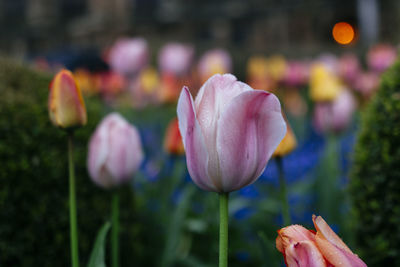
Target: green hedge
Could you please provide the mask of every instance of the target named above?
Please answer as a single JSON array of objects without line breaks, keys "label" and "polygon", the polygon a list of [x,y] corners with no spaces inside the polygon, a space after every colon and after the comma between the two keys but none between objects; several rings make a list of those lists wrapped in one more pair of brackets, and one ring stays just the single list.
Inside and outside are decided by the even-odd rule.
[{"label": "green hedge", "polygon": [[356,236],[358,245],[361,249],[361,256],[369,266],[400,266],[400,62],[398,62],[383,75],[379,90],[363,114],[361,128],[355,150],[355,161],[353,166],[350,186],[356,219]]},{"label": "green hedge", "polygon": [[[65,152],[67,147],[66,134],[52,126],[49,120],[47,108],[48,86],[51,78],[49,74],[39,73],[21,65],[13,63],[5,59],[0,59],[0,157],[1,161],[0,174],[0,266],[70,266],[67,156]],[[75,147],[78,211],[79,247],[82,265],[87,262],[97,231],[109,217],[109,207],[110,193],[96,187],[89,179],[86,168],[86,153],[88,138],[101,118],[102,113],[99,101],[92,100],[87,104],[88,112],[88,125],[76,131]],[[121,204],[124,208],[121,215],[123,221],[121,238],[122,262],[135,251],[143,251],[132,238],[133,233],[139,231],[127,222],[135,221],[134,214],[131,210],[132,202],[131,190],[128,186],[123,193]]]}]

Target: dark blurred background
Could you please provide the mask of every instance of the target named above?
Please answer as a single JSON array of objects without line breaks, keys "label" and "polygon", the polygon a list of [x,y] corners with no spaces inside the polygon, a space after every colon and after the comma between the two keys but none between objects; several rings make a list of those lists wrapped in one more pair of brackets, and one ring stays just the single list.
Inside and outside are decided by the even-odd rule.
[{"label": "dark blurred background", "polygon": [[331,32],[333,25],[339,21],[346,21],[353,25],[359,38],[349,49],[356,47],[364,48],[377,41],[398,43],[400,35],[398,29],[400,25],[400,2],[395,0],[380,1],[376,0],[236,0],[226,0],[113,0],[0,0],[0,51],[19,57],[34,55],[49,51],[56,51],[74,47],[82,48],[93,47],[100,49],[108,45],[121,35],[141,35],[153,44],[170,40],[192,42],[199,47],[220,46],[233,49],[239,49],[244,52],[266,52],[271,51],[284,53],[288,56],[305,55],[313,55],[323,46],[325,50],[342,48],[334,42]]}]

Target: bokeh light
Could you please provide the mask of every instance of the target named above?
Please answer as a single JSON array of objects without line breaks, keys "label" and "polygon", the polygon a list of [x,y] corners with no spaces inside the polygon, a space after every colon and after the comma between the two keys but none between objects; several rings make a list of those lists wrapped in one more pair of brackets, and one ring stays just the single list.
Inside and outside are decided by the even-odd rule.
[{"label": "bokeh light", "polygon": [[332,31],[332,34],[336,42],[340,44],[344,44],[345,45],[350,43],[354,40],[355,34],[355,32],[353,28],[349,23],[345,22],[339,22],[335,24]]}]

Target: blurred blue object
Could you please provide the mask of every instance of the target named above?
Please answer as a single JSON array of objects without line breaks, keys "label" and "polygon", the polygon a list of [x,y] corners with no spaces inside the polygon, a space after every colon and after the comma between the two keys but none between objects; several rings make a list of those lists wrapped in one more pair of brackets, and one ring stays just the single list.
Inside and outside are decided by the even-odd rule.
[{"label": "blurred blue object", "polygon": [[245,187],[239,190],[240,197],[241,196],[242,196],[246,198],[253,199],[258,199],[256,198],[260,197],[260,193],[256,186],[257,185],[252,184],[250,185]]},{"label": "blurred blue object", "polygon": [[256,213],[256,209],[255,208],[245,207],[246,208],[242,208],[235,212],[234,217],[235,219],[240,220],[245,220],[249,218],[254,214]]},{"label": "blurred blue object", "polygon": [[[322,155],[324,149],[325,143],[324,137],[318,134],[314,131],[312,127],[309,127],[309,134],[306,140],[303,142],[300,141],[300,144],[296,150],[282,159],[285,175],[286,180],[289,184],[303,178],[306,175],[316,167]],[[271,160],[268,164],[266,169],[262,175],[261,174],[260,180],[269,183],[271,183],[277,186],[279,185],[278,180],[279,175],[277,166],[275,160]]]}]

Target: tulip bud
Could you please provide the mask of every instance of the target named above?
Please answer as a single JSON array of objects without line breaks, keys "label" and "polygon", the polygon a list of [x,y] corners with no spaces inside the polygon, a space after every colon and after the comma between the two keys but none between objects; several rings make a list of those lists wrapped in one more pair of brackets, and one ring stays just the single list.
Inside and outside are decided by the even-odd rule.
[{"label": "tulip bud", "polygon": [[162,73],[167,73],[179,76],[189,73],[191,65],[193,60],[194,52],[194,48],[191,46],[179,43],[169,43],[162,47],[159,56],[158,60],[160,69]]},{"label": "tulip bud", "polygon": [[179,131],[179,126],[178,119],[174,118],[169,124],[167,129],[166,134],[164,141],[164,147],[167,152],[171,154],[177,155],[181,155],[185,153],[181,135]]},{"label": "tulip bud", "polygon": [[213,76],[203,85],[194,102],[188,88],[183,88],[178,103],[177,110],[180,130],[185,148],[187,164],[190,175],[194,182],[202,189],[217,192],[230,192],[239,189],[256,181],[263,171],[270,157],[285,135],[286,131],[286,125],[281,113],[280,102],[276,96],[265,91],[253,89],[244,83],[237,81],[235,76],[229,74],[221,75],[217,74]]},{"label": "tulip bud", "polygon": [[139,167],[143,159],[143,153],[139,134],[136,128],[128,123],[123,117],[116,113],[112,113],[103,119],[96,129],[89,142],[88,161],[88,168],[90,176],[95,183],[104,188],[109,188],[113,186],[117,186],[130,180],[132,175]]},{"label": "tulip bud", "polygon": [[286,263],[288,267],[328,266],[353,267],[366,267],[367,265],[355,254],[350,250],[347,246],[335,233],[323,219],[322,217],[313,215],[313,221],[317,232],[305,229],[304,227],[297,225],[293,225],[283,228],[278,231],[278,236],[276,239],[276,248],[284,255]]},{"label": "tulip bud", "polygon": [[337,133],[343,131],[350,123],[354,112],[356,108],[356,103],[354,98],[352,94],[349,90],[345,89],[340,92],[338,97],[332,102],[326,103],[318,103],[315,107],[313,121],[314,127],[320,132],[327,132],[332,131]]},{"label": "tulip bud", "polygon": [[326,66],[321,63],[317,63],[312,67],[310,77],[310,96],[313,101],[331,101],[335,99],[339,93],[341,89],[341,85],[338,79],[333,72],[329,70]]},{"label": "tulip bud", "polygon": [[297,141],[292,129],[286,118],[285,119],[287,127],[286,135],[285,136],[282,140],[273,154],[274,157],[278,156],[282,157],[292,152],[297,146]]},{"label": "tulip bud", "polygon": [[200,59],[198,65],[198,71],[201,81],[204,82],[209,79],[212,75],[216,74],[220,74],[230,72],[232,68],[232,60],[230,55],[227,51],[220,49],[213,49],[215,50],[210,50],[205,53]]},{"label": "tulip bud", "polygon": [[56,75],[53,79],[49,87],[50,92],[49,93],[48,106],[50,119],[54,125],[63,128],[67,128],[83,126],[87,123],[87,117],[86,110],[82,95],[80,90],[71,72],[64,69],[59,72]]},{"label": "tulip bud", "polygon": [[149,56],[149,50],[148,45],[146,40],[142,38],[123,38],[118,40],[117,40],[110,50],[108,60],[112,70],[122,75],[126,76],[135,75],[141,71],[148,64]]}]

